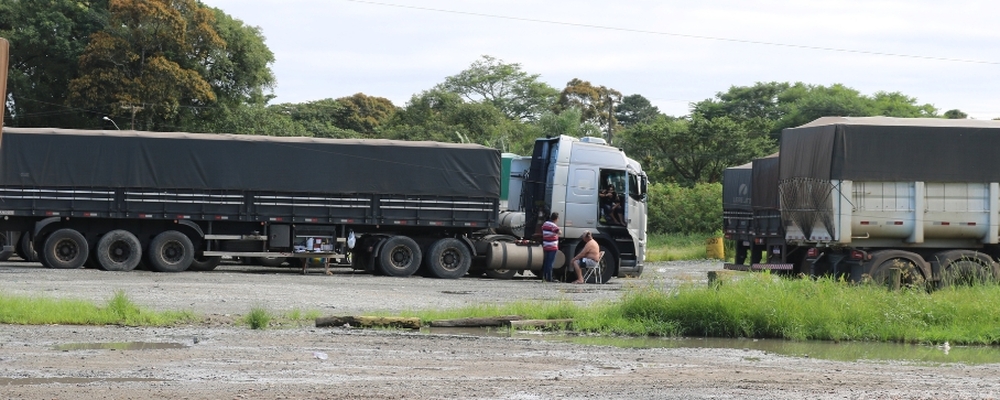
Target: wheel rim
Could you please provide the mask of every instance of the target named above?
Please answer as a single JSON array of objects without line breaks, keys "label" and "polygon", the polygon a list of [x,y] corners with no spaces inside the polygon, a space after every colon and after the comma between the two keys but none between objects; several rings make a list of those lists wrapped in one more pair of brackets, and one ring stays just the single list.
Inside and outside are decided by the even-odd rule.
[{"label": "wheel rim", "polygon": [[881,284],[887,284],[889,280],[889,272],[891,268],[896,268],[900,269],[900,283],[904,286],[912,286],[924,283],[924,277],[911,260],[903,258],[893,258],[882,262],[876,270],[876,274],[873,274],[872,279]]},{"label": "wheel rim", "polygon": [[126,241],[119,240],[114,242],[110,245],[109,252],[109,258],[113,261],[117,263],[122,263],[129,260],[132,250],[132,246]]},{"label": "wheel rim", "polygon": [[398,269],[406,269],[408,265],[412,262],[412,258],[413,256],[408,247],[404,246],[397,246],[392,249],[390,257],[391,264],[393,268]]},{"label": "wheel rim", "polygon": [[74,260],[79,254],[79,248],[76,242],[70,239],[63,239],[58,241],[55,247],[55,255],[57,259],[64,262],[68,262]]},{"label": "wheel rim", "polygon": [[179,242],[175,241],[171,241],[164,244],[162,251],[162,258],[166,261],[170,263],[178,263],[183,259],[184,255],[184,246]]},{"label": "wheel rim", "polygon": [[445,270],[450,271],[455,271],[459,269],[461,264],[461,257],[455,249],[446,249],[442,254],[440,258],[440,264]]}]

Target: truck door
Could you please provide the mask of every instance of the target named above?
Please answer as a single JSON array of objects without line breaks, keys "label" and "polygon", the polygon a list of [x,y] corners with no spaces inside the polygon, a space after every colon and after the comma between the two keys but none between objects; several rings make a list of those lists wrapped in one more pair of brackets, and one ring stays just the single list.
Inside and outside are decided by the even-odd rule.
[{"label": "truck door", "polygon": [[636,255],[638,260],[643,260],[646,240],[645,236],[647,221],[646,215],[647,213],[647,180],[645,176],[630,170],[627,174],[625,204],[625,219],[629,232],[632,237],[636,247]]}]

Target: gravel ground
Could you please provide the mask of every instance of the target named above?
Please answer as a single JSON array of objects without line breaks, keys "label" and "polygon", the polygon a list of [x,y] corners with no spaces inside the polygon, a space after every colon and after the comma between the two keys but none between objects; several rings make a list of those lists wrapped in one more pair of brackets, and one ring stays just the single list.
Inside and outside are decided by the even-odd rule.
[{"label": "gravel ground", "polygon": [[[651,263],[639,279],[616,279],[605,285],[548,284],[526,278],[504,281],[471,278],[451,280],[376,277],[339,270],[330,277],[315,269],[305,277],[292,270],[224,265],[214,272],[167,274],[145,272],[115,273],[91,270],[47,270],[31,263],[0,264],[0,293],[86,299],[103,302],[119,289],[143,307],[161,310],[191,310],[206,316],[209,323],[167,328],[52,326],[0,326],[0,398],[92,399],[169,398],[206,399],[230,398],[349,399],[472,398],[508,399],[587,398],[618,399],[980,399],[1000,396],[1000,365],[926,364],[901,362],[843,362],[783,356],[759,350],[714,348],[624,348],[524,337],[476,336],[333,328],[303,327],[257,331],[224,323],[258,305],[274,312],[319,310],[323,315],[354,315],[374,311],[456,307],[479,303],[500,303],[525,299],[587,303],[616,299],[628,285],[672,286],[682,281],[704,280],[707,271],[722,268],[718,261]],[[146,349],[56,348],[67,344],[100,345],[110,343],[145,343]]]}]

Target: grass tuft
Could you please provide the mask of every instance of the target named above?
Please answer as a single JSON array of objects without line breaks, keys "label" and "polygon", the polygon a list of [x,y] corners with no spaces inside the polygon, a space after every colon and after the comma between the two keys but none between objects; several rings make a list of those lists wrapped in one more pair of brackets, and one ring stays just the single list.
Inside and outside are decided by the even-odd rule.
[{"label": "grass tuft", "polygon": [[269,325],[272,319],[272,315],[265,309],[259,306],[254,306],[248,314],[243,318],[243,322],[252,329],[261,330],[266,329]]}]

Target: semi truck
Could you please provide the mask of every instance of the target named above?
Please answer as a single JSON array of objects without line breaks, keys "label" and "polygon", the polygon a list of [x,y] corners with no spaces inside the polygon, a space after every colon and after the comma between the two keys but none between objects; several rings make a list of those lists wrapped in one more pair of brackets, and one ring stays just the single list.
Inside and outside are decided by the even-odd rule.
[{"label": "semi truck", "polygon": [[904,284],[915,285],[927,284],[944,285],[998,279],[997,260],[1000,254],[1000,163],[994,153],[1000,141],[1000,121],[872,117],[824,117],[802,126],[783,130],[780,147],[778,185],[753,186],[753,192],[766,191],[778,194],[785,247],[795,249],[774,260],[778,263],[791,263],[795,272],[811,275],[828,274],[856,281],[868,279],[883,281],[888,278],[891,269],[899,269]]},{"label": "semi truck", "polygon": [[[607,252],[603,264],[607,276],[641,273],[645,247],[646,179],[639,164],[599,140],[562,136],[537,140],[527,175],[519,172],[516,208],[500,210],[501,163],[499,151],[479,145],[404,141],[125,131],[102,131],[5,127],[0,138],[0,225],[5,249],[49,268],[92,267],[122,272],[140,267],[163,272],[215,269],[222,257],[302,260],[310,257],[347,261],[353,269],[391,276],[409,276],[419,272],[429,276],[454,279],[470,273],[504,277],[541,268],[542,250],[533,237],[537,216],[554,211],[562,212],[561,226],[567,238],[560,244],[565,255],[577,251],[576,235],[589,228]],[[597,179],[613,181],[631,194],[626,214],[632,219],[628,226],[609,226],[598,222]],[[556,264],[565,270],[567,257],[561,255]]]},{"label": "semi truck", "polygon": [[779,152],[753,161],[740,166],[728,168],[723,172],[723,232],[725,238],[734,242],[735,252],[734,263],[724,265],[726,269],[743,270],[792,270],[794,265],[788,262],[789,254],[795,251],[796,247],[787,245],[784,235],[785,231],[781,218],[778,192]]}]

